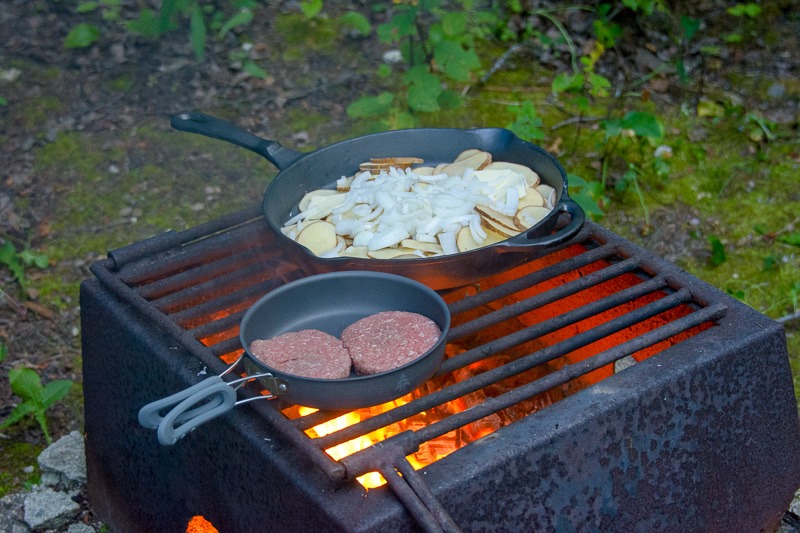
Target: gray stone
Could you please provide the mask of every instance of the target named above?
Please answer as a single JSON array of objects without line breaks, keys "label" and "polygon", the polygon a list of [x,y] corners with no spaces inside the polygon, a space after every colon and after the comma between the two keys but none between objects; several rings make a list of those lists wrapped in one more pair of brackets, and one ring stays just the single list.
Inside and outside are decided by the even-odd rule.
[{"label": "gray stone", "polygon": [[72,523],[67,530],[67,533],[95,533],[96,531],[92,526],[82,523]]},{"label": "gray stone", "polygon": [[56,529],[68,523],[73,516],[80,510],[80,506],[64,493],[55,491],[49,488],[28,494],[24,498],[24,520],[31,529]]},{"label": "gray stone", "polygon": [[615,361],[614,368],[614,372],[617,373],[634,365],[638,362],[631,356],[627,356],[619,360]]},{"label": "gray stone", "polygon": [[0,531],[10,533],[29,533],[29,528],[24,523],[22,509],[24,498],[24,494],[9,494],[0,499]]},{"label": "gray stone", "polygon": [[42,483],[55,488],[73,489],[86,483],[86,467],[84,441],[80,433],[74,431],[55,442],[41,453],[38,458],[39,465],[42,470]]}]

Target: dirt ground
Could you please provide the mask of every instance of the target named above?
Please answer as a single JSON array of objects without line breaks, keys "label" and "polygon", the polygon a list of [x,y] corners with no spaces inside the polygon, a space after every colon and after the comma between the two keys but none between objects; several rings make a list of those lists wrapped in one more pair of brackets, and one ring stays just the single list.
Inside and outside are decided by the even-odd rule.
[{"label": "dirt ground", "polygon": [[[191,204],[166,215],[173,229],[182,229],[257,201],[271,168],[257,157],[215,142],[188,145],[170,130],[168,116],[196,108],[228,118],[250,131],[299,150],[319,146],[347,136],[352,127],[345,108],[357,96],[366,93],[385,49],[372,36],[338,35],[334,49],[312,40],[293,42],[278,31],[280,17],[300,15],[297,1],[263,3],[255,20],[243,30],[257,43],[248,55],[267,68],[264,80],[248,76],[230,50],[240,49],[236,32],[220,40],[210,37],[205,60],[197,63],[185,31],[176,31],[154,42],[119,30],[111,22],[95,19],[105,29],[96,45],[83,49],[65,49],[62,41],[72,27],[87,17],[76,12],[73,3],[44,0],[5,0],[0,9],[0,96],[8,102],[0,108],[0,235],[17,247],[51,252],[49,269],[26,268],[29,290],[23,294],[8,269],[0,268],[0,337],[9,355],[0,365],[0,421],[10,413],[16,400],[5,377],[9,369],[22,365],[35,369],[45,380],[70,379],[77,383],[69,401],[57,404],[48,414],[48,425],[54,439],[81,427],[80,382],[80,321],[76,284],[91,275],[87,267],[105,251],[165,230],[154,222],[133,224],[149,206],[134,199],[104,218],[76,227],[65,227],[60,217],[70,211],[92,211],[91,196],[82,197],[81,205],[65,205],[66,198],[75,201],[84,161],[94,156],[90,146],[109,154],[103,164],[109,175],[125,177],[152,165],[161,168],[140,189],[158,188],[163,203]],[[672,261],[703,252],[684,236],[683,214],[663,208],[652,213],[658,230],[643,236],[629,229],[639,223],[621,212],[604,221],[613,228],[628,228],[625,234]],[[779,53],[769,46],[731,57],[742,71],[753,69],[795,79],[800,75],[800,60],[795,48]],[[647,71],[652,54],[644,54],[634,40],[604,67],[610,78],[634,77]],[[44,438],[37,424],[18,424],[2,431],[4,442],[25,442],[41,447]],[[797,126],[797,100],[776,98],[766,110],[767,116]],[[97,247],[74,256],[59,250],[58,242],[66,238],[97,242]],[[679,105],[680,90],[668,85],[653,87],[654,97],[669,105]],[[73,165],[52,165],[52,159],[62,157],[68,139],[76,141]],[[121,197],[135,193],[114,186],[114,181],[98,183],[98,194]],[[517,57],[518,62],[531,58],[554,70],[564,65],[564,57]],[[787,16],[783,34],[797,36],[800,22]],[[334,15],[342,2],[325,2],[326,11]],[[590,30],[576,26],[571,29],[579,39]],[[64,290],[53,289],[53,275],[60,277]],[[374,12],[372,23],[380,22],[381,14]],[[189,171],[198,175],[196,179],[183,176]],[[359,2],[363,13],[368,2]]]}]

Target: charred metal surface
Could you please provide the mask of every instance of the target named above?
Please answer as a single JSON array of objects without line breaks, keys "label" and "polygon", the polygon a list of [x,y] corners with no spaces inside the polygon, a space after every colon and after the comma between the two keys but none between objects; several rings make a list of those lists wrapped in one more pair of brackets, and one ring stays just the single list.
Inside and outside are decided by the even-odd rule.
[{"label": "charred metal surface", "polygon": [[[780,325],[599,226],[588,223],[571,245],[580,251],[533,272],[452,300],[451,313],[473,314],[450,331],[449,343],[468,338],[522,315],[596,289],[625,275],[637,281],[569,310],[466,349],[444,361],[437,377],[445,377],[476,362],[645,298],[643,303],[521,357],[319,438],[309,438],[304,431],[341,413],[319,412],[290,421],[279,401],[253,401],[203,426],[173,447],[164,447],[135,420],[139,407],[224,371],[231,357],[242,351],[235,330],[248,304],[273,288],[304,275],[271,240],[255,210],[247,210],[181,233],[170,233],[115,251],[91,268],[97,279],[83,283],[81,296],[89,496],[103,518],[123,531],[182,530],[193,514],[201,514],[219,526],[239,531],[275,528],[333,531],[496,530],[675,531],[768,530],[778,523],[800,479],[800,430],[783,333]],[[415,473],[404,458],[428,441],[579,378],[690,330],[692,334],[645,360],[498,430]],[[576,362],[413,431],[405,431],[336,462],[324,450],[504,380],[626,331],[637,333]],[[389,475],[389,486],[365,491],[352,479],[374,469]],[[682,313],[649,330],[637,329],[643,322],[680,309]],[[259,386],[251,383],[238,392],[243,399],[259,397]],[[530,295],[526,289],[553,280],[549,289]]]}]

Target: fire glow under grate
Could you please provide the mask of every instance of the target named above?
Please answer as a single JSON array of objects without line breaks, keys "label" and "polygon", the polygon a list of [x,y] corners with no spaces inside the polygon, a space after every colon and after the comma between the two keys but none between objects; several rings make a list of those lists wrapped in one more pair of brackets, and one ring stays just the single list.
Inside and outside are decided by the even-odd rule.
[{"label": "fire glow under grate", "polygon": [[224,530],[249,531],[268,529],[355,531],[403,531],[448,529],[513,531],[567,527],[590,530],[724,530],[748,524],[759,530],[777,525],[800,479],[800,433],[783,333],[778,324],[597,225],[588,223],[578,237],[541,259],[470,286],[443,292],[453,316],[446,359],[434,379],[396,402],[348,413],[316,411],[274,400],[251,401],[263,393],[258,383],[249,383],[238,392],[245,405],[201,427],[172,447],[159,447],[153,433],[138,426],[135,413],[143,405],[223,371],[241,354],[237,326],[248,306],[271,289],[306,275],[283,256],[255,208],[179,233],[170,233],[115,251],[92,268],[97,277],[81,287],[89,496],[102,517],[126,531],[178,531],[197,513]]}]

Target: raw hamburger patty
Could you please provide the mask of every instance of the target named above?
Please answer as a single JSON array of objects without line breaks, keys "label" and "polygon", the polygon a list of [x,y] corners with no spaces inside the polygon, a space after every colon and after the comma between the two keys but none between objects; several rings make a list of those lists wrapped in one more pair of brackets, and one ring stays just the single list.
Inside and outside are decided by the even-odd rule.
[{"label": "raw hamburger patty", "polygon": [[368,375],[388,371],[406,364],[423,354],[435,344],[441,335],[438,325],[432,320],[420,314],[403,311],[385,311],[361,319],[346,328],[341,335],[342,342],[349,352],[356,370],[359,374]]},{"label": "raw hamburger patty", "polygon": [[256,340],[251,343],[250,350],[253,355],[267,365],[285,373],[305,377],[324,379],[339,379],[350,376],[351,359],[349,354],[340,340],[333,336],[318,330],[309,329],[296,332],[289,332],[267,340]]}]

